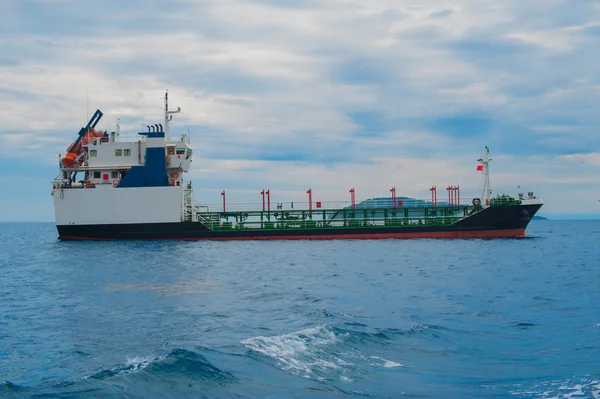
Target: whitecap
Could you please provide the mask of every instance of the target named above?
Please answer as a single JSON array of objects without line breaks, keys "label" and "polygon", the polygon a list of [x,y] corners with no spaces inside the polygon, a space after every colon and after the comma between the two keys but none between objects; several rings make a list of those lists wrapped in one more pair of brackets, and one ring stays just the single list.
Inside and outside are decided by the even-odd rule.
[{"label": "whitecap", "polygon": [[337,341],[335,333],[330,329],[324,326],[316,327],[281,335],[268,337],[260,336],[251,338],[241,341],[241,344],[250,350],[272,359],[276,362],[277,367],[287,372],[307,378],[314,378],[321,381],[323,377],[314,373],[326,373],[339,370],[348,363],[328,351],[328,346],[334,345]]},{"label": "whitecap", "polygon": [[568,399],[589,398],[600,399],[600,380],[593,379],[595,380],[583,380],[575,381],[571,380],[559,381],[552,381],[538,384],[524,391],[512,391],[512,395],[535,395],[538,397],[542,397],[545,399]]},{"label": "whitecap", "polygon": [[396,362],[392,361],[379,357],[375,356],[371,356],[371,358],[376,359],[383,361],[382,367],[387,368],[404,367],[404,365]]},{"label": "whitecap", "polygon": [[127,358],[125,363],[124,364],[125,368],[132,370],[130,371],[135,371],[142,370],[148,366],[151,362],[155,360],[159,360],[158,358],[152,357],[135,357],[133,358]]},{"label": "whitecap", "polygon": [[140,371],[144,369],[153,362],[162,360],[165,356],[160,357],[140,357],[126,358],[126,361],[118,366],[103,370],[90,376],[81,377],[83,381],[90,378],[95,379],[99,379],[101,380],[106,378],[130,374]]}]

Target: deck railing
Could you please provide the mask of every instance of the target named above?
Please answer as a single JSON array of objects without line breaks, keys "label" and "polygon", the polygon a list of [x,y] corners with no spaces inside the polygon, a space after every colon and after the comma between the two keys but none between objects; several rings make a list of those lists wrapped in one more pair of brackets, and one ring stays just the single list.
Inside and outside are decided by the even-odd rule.
[{"label": "deck railing", "polygon": [[[365,227],[385,227],[398,226],[413,227],[417,225],[450,225],[481,209],[480,207],[468,206],[455,206],[453,207],[420,207],[352,209],[347,208],[307,210],[238,211],[216,212],[197,212],[195,221],[201,222],[209,228],[216,231],[223,231],[239,229],[294,229],[340,228]],[[191,221],[191,212],[189,212],[187,221]]]},{"label": "deck railing", "polygon": [[[391,198],[374,198],[355,203],[354,208],[351,201],[313,201],[312,206],[312,212],[317,212],[326,209],[330,210],[347,209],[355,209],[357,211],[368,209],[403,209],[442,208],[473,207],[475,202],[484,206],[493,206],[518,205],[522,203],[520,199],[511,197],[507,195],[499,195],[490,199],[489,204],[485,204],[478,198],[461,198],[459,203],[453,203],[445,201],[438,201],[434,204],[430,199],[426,199],[402,198],[398,205],[394,208]],[[260,210],[264,208],[265,212],[269,210],[269,204],[257,202],[227,202],[225,208],[227,212],[246,212]],[[291,201],[281,202],[271,201],[270,206],[270,212],[287,211],[296,211],[309,210],[311,207],[308,201]],[[211,203],[209,204],[202,204],[214,212],[223,210],[224,203]]]}]

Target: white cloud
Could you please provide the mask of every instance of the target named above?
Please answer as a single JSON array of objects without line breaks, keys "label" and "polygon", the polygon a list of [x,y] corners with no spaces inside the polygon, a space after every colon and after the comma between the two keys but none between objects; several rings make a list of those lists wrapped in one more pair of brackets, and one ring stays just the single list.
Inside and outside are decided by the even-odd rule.
[{"label": "white cloud", "polygon": [[572,47],[571,41],[566,32],[551,31],[549,32],[520,32],[510,33],[505,36],[508,39],[515,39],[523,42],[527,44],[532,44],[546,49],[560,51],[569,51]]},{"label": "white cloud", "polygon": [[593,152],[595,153],[577,154],[570,154],[559,157],[564,160],[570,161],[576,164],[581,164],[589,166],[600,166],[600,152]]}]

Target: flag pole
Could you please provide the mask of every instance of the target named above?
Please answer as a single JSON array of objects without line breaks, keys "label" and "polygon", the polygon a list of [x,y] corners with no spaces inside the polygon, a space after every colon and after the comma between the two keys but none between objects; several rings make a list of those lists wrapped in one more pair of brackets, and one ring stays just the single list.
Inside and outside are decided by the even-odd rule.
[{"label": "flag pole", "polygon": [[478,166],[477,169],[483,171],[484,177],[484,186],[482,194],[482,199],[485,206],[489,206],[490,198],[491,200],[492,191],[490,187],[489,168],[489,164],[492,160],[489,156],[489,149],[486,145],[485,151],[482,157],[478,161],[481,165]]}]

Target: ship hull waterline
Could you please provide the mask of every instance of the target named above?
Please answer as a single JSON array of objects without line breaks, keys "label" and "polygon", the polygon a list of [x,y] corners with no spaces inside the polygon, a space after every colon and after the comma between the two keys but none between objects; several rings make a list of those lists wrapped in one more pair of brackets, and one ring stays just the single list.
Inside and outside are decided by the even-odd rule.
[{"label": "ship hull waterline", "polygon": [[491,207],[461,220],[451,225],[441,226],[414,225],[408,226],[291,228],[285,229],[238,229],[214,231],[199,222],[153,223],[82,225],[58,225],[57,229],[61,240],[231,240],[321,240],[344,239],[415,239],[420,238],[443,239],[517,238],[526,236],[526,227],[541,205],[516,205],[508,206]]}]

